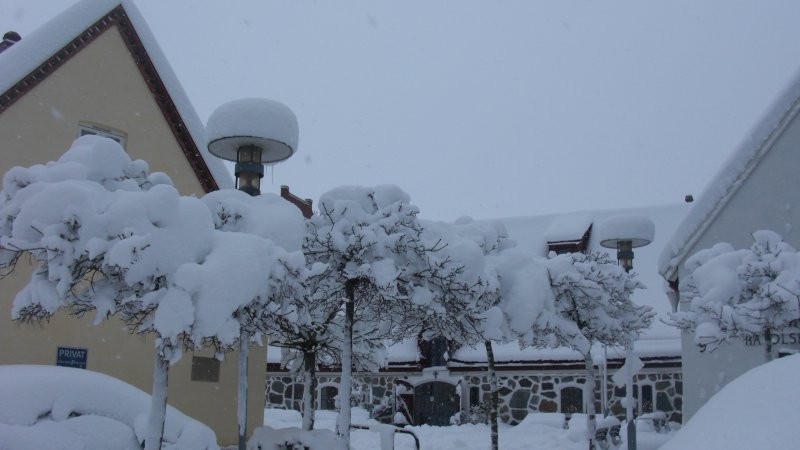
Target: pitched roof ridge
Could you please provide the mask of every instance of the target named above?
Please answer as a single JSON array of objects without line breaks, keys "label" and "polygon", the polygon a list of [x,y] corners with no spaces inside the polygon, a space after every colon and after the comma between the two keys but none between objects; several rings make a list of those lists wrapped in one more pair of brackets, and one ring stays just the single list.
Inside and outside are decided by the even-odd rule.
[{"label": "pitched roof ridge", "polygon": [[700,237],[758,165],[784,131],[793,118],[800,112],[800,70],[774,101],[762,118],[738,147],[728,158],[697,199],[688,213],[664,248],[658,260],[658,271],[665,279],[674,279],[680,263],[690,248]]}]

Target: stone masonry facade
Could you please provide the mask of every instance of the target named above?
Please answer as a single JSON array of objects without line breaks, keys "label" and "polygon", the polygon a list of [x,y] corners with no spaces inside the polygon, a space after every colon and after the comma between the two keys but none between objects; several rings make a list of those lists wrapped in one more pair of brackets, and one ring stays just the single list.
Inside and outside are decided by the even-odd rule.
[{"label": "stone masonry facade", "polygon": [[[512,425],[520,422],[531,412],[556,412],[569,413],[582,411],[582,388],[586,378],[579,370],[562,373],[498,373],[499,403],[499,414],[502,421]],[[665,413],[669,421],[681,423],[683,386],[680,368],[646,371],[637,375],[634,395],[637,399],[637,414],[660,411]],[[371,412],[382,405],[392,404],[394,392],[413,393],[408,387],[414,385],[415,373],[379,373],[354,376],[353,404],[363,407]],[[303,386],[301,381],[287,374],[271,374],[267,376],[266,397],[266,407],[301,410]],[[489,384],[485,371],[451,374],[450,379],[456,379],[460,400],[459,410],[466,412],[472,406],[487,402],[490,396]],[[623,404],[626,389],[615,387],[609,377],[606,389],[610,413],[622,419],[626,413]],[[320,395],[323,388],[330,386],[338,389],[339,377],[335,374],[322,374],[317,377],[318,393],[316,407],[324,409],[325,397]],[[602,382],[597,376],[595,388],[595,408],[598,413],[602,412],[600,387]],[[477,394],[478,398],[470,398]]]}]

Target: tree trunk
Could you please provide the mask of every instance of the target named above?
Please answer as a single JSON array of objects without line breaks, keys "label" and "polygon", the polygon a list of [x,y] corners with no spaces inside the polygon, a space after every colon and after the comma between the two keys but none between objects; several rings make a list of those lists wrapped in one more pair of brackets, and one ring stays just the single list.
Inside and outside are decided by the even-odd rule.
[{"label": "tree trunk", "polygon": [[492,342],[487,340],[485,344],[487,359],[488,380],[490,389],[490,397],[489,420],[491,432],[491,450],[499,450],[498,410],[498,402],[499,404],[497,376],[495,369],[495,363],[492,345]]},{"label": "tree trunk", "polygon": [[589,448],[590,450],[594,448],[594,444],[596,432],[595,401],[595,397],[594,393],[595,383],[594,362],[590,352],[584,355],[585,360],[586,378],[584,390],[584,402],[586,406],[587,420],[587,432],[589,440]]},{"label": "tree trunk", "polygon": [[773,360],[773,344],[771,339],[772,337],[771,329],[767,326],[764,330],[765,341],[766,351],[766,362],[769,362]]},{"label": "tree trunk", "polygon": [[637,435],[636,426],[634,418],[634,401],[633,392],[634,388],[633,353],[633,344],[630,344],[626,350],[626,358],[625,362],[626,372],[626,416],[627,450],[637,450]]},{"label": "tree trunk", "polygon": [[161,352],[157,345],[155,353],[155,358],[151,404],[146,437],[145,438],[145,450],[160,450],[163,438],[166,416],[167,399],[168,389],[168,379],[169,363],[161,356]]},{"label": "tree trunk", "polygon": [[303,395],[303,412],[302,429],[308,431],[313,429],[315,416],[314,400],[316,395],[316,353],[313,351],[305,351],[303,357],[304,388]]},{"label": "tree trunk", "polygon": [[246,450],[247,411],[248,381],[249,338],[249,334],[240,329],[239,348],[238,387],[237,408],[238,434],[238,450]]},{"label": "tree trunk", "polygon": [[357,287],[358,280],[348,280],[345,284],[345,292],[346,296],[345,305],[345,317],[343,343],[341,359],[341,371],[339,395],[339,411],[336,430],[339,450],[349,450],[350,446],[350,437],[351,411],[350,400],[352,388],[352,361],[353,339],[354,305],[355,288]]}]

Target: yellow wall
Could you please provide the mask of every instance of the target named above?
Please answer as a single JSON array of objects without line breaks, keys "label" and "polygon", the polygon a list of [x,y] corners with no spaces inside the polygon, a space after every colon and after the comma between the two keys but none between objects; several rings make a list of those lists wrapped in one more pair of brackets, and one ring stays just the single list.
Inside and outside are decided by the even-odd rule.
[{"label": "yellow wall", "polygon": [[[57,159],[78,135],[78,122],[91,122],[127,133],[126,149],[133,158],[148,161],[151,171],[167,172],[182,194],[200,196],[204,193],[116,28],[112,27],[54,72],[0,115],[0,174],[15,166],[28,166]],[[121,322],[114,320],[94,327],[90,318],[78,319],[58,315],[44,324],[21,324],[10,321],[10,306],[14,295],[27,282],[31,268],[19,268],[13,276],[0,281],[0,360],[1,364],[55,364],[57,346],[88,348],[88,369],[103,372],[126,381],[148,392],[152,389],[153,352],[152,337],[135,336],[128,333]],[[236,407],[237,353],[230,353],[222,364],[219,383],[190,382],[191,353],[170,369],[169,403],[189,415],[212,427],[222,445],[235,443],[237,438]],[[265,350],[253,349],[250,353],[249,430],[263,422],[265,371]]]}]

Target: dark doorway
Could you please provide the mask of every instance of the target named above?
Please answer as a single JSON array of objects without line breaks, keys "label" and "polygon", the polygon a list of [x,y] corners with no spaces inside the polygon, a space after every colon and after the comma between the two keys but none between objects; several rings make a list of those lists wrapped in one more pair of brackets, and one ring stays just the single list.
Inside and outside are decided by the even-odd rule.
[{"label": "dark doorway", "polygon": [[561,393],[561,412],[566,414],[579,413],[583,413],[583,391],[581,388],[573,386],[562,388]]},{"label": "dark doorway", "polygon": [[415,387],[414,392],[414,419],[415,425],[419,425],[424,424],[438,426],[445,426],[450,425],[450,418],[459,411],[459,406],[454,385],[448,383],[435,381],[422,384]]}]

